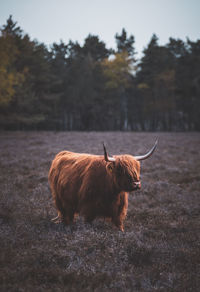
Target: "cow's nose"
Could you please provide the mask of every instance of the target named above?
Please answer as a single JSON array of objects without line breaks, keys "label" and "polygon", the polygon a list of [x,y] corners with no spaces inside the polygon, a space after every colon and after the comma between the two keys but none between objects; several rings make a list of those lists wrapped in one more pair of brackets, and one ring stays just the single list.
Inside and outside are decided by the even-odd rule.
[{"label": "cow's nose", "polygon": [[141,182],[140,181],[138,182],[134,182],[134,185],[136,189],[140,189],[141,187]]}]

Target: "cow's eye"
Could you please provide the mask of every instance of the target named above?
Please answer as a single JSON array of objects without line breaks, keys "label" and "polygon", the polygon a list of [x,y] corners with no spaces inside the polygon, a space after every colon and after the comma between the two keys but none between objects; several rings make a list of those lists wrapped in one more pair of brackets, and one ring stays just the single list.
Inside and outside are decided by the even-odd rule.
[{"label": "cow's eye", "polygon": [[131,174],[126,175],[128,176],[128,179],[132,181],[132,177]]}]

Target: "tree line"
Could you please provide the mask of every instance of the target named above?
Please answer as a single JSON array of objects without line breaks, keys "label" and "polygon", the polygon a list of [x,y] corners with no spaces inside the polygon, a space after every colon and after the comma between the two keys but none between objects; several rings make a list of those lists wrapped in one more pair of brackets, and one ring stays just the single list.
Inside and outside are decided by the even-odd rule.
[{"label": "tree line", "polygon": [[157,35],[153,35],[143,52],[143,56],[138,60],[135,48],[135,40],[133,35],[128,36],[125,29],[115,35],[117,49],[108,49],[105,43],[95,35],[88,35],[82,46],[77,42],[70,41],[66,44],[62,41],[52,44],[49,48],[36,40],[31,40],[28,34],[24,33],[10,15],[5,25],[0,28],[0,129],[7,130],[77,130],[81,131],[90,130],[102,130],[165,131],[175,131],[200,130],[200,40],[192,41],[188,38],[185,42],[180,39],[169,38],[168,43],[163,46],[159,45]]}]

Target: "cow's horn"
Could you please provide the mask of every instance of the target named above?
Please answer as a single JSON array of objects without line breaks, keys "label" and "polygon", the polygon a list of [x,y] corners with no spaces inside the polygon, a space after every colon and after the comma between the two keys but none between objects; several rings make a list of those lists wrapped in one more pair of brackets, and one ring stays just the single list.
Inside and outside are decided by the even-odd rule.
[{"label": "cow's horn", "polygon": [[157,139],[154,145],[150,151],[144,155],[138,156],[134,156],[135,159],[139,161],[144,160],[150,157],[153,153],[156,148],[158,141]]},{"label": "cow's horn", "polygon": [[104,154],[104,158],[106,162],[114,162],[115,160],[115,158],[111,157],[108,156],[105,145],[104,144],[103,142]]}]

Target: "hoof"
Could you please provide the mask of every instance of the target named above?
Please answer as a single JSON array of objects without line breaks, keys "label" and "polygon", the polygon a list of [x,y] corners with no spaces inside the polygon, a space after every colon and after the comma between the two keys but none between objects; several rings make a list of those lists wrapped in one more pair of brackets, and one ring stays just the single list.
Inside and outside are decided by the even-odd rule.
[{"label": "hoof", "polygon": [[62,222],[62,218],[58,217],[60,216],[55,216],[57,217],[51,219],[52,222],[56,224],[61,223]]}]

